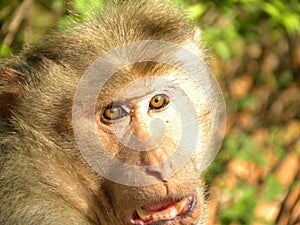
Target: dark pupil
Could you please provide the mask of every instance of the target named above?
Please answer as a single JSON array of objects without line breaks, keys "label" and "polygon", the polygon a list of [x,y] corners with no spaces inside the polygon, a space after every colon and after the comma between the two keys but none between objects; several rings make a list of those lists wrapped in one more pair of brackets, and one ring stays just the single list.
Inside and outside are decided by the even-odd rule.
[{"label": "dark pupil", "polygon": [[158,103],[160,99],[159,98],[158,96],[155,100],[155,103]]}]

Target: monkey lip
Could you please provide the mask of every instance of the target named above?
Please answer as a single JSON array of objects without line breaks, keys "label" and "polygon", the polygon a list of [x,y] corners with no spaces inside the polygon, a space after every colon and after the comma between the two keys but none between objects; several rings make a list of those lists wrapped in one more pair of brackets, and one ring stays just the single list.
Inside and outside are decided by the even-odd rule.
[{"label": "monkey lip", "polygon": [[193,210],[196,204],[196,197],[194,195],[187,197],[183,198],[178,201],[175,201],[161,202],[146,208],[142,207],[143,208],[136,209],[131,220],[132,224],[137,225],[150,225],[159,222],[166,221],[164,222],[172,221],[181,220],[187,217]]}]

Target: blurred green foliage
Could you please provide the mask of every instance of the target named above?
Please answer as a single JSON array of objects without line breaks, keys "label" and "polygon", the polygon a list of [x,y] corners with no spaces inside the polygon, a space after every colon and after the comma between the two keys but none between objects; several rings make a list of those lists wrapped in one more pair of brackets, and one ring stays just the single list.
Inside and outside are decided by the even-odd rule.
[{"label": "blurred green foliage", "polygon": [[255,199],[257,191],[255,187],[250,186],[243,184],[241,184],[233,190],[230,190],[235,193],[231,193],[235,196],[235,198],[231,200],[233,201],[232,207],[225,209],[222,211],[221,220],[221,224],[225,225],[229,225],[233,221],[234,221],[239,224],[252,224],[253,222],[253,215],[249,212],[253,211],[256,205],[255,201],[252,200]]},{"label": "blurred green foliage", "polygon": [[255,0],[244,0],[240,1],[234,0],[227,0],[225,1],[202,1],[196,4],[198,11],[194,11],[195,5],[187,7],[187,11],[192,12],[192,18],[203,15],[205,9],[212,7],[222,16],[217,26],[211,27],[204,27],[205,40],[211,45],[212,45],[216,53],[224,60],[228,60],[234,55],[243,53],[242,49],[247,41],[259,41],[262,36],[261,34],[265,32],[270,32],[270,35],[276,33],[276,29],[284,29],[288,35],[295,35],[300,33],[300,5],[299,1],[295,0],[286,1],[282,0],[271,1]]}]

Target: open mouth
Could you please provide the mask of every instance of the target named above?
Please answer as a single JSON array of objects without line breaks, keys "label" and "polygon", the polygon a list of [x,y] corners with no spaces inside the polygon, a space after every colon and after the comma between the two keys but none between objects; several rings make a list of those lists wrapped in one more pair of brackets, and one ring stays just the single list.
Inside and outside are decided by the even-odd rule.
[{"label": "open mouth", "polygon": [[143,207],[136,209],[133,215],[131,220],[132,224],[137,225],[149,225],[163,221],[167,222],[168,221],[172,221],[181,220],[188,216],[193,210],[196,204],[196,197],[194,195],[187,197],[183,198],[178,201],[172,201],[160,202],[153,205],[145,208]]}]

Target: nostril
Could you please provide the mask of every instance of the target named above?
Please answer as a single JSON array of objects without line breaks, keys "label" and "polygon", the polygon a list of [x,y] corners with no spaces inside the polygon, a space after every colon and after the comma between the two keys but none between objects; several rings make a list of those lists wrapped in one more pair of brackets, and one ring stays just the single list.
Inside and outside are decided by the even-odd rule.
[{"label": "nostril", "polygon": [[152,165],[148,166],[147,167],[145,171],[148,174],[156,178],[160,181],[166,183],[167,183],[167,181],[172,174],[172,171],[169,165]]}]

